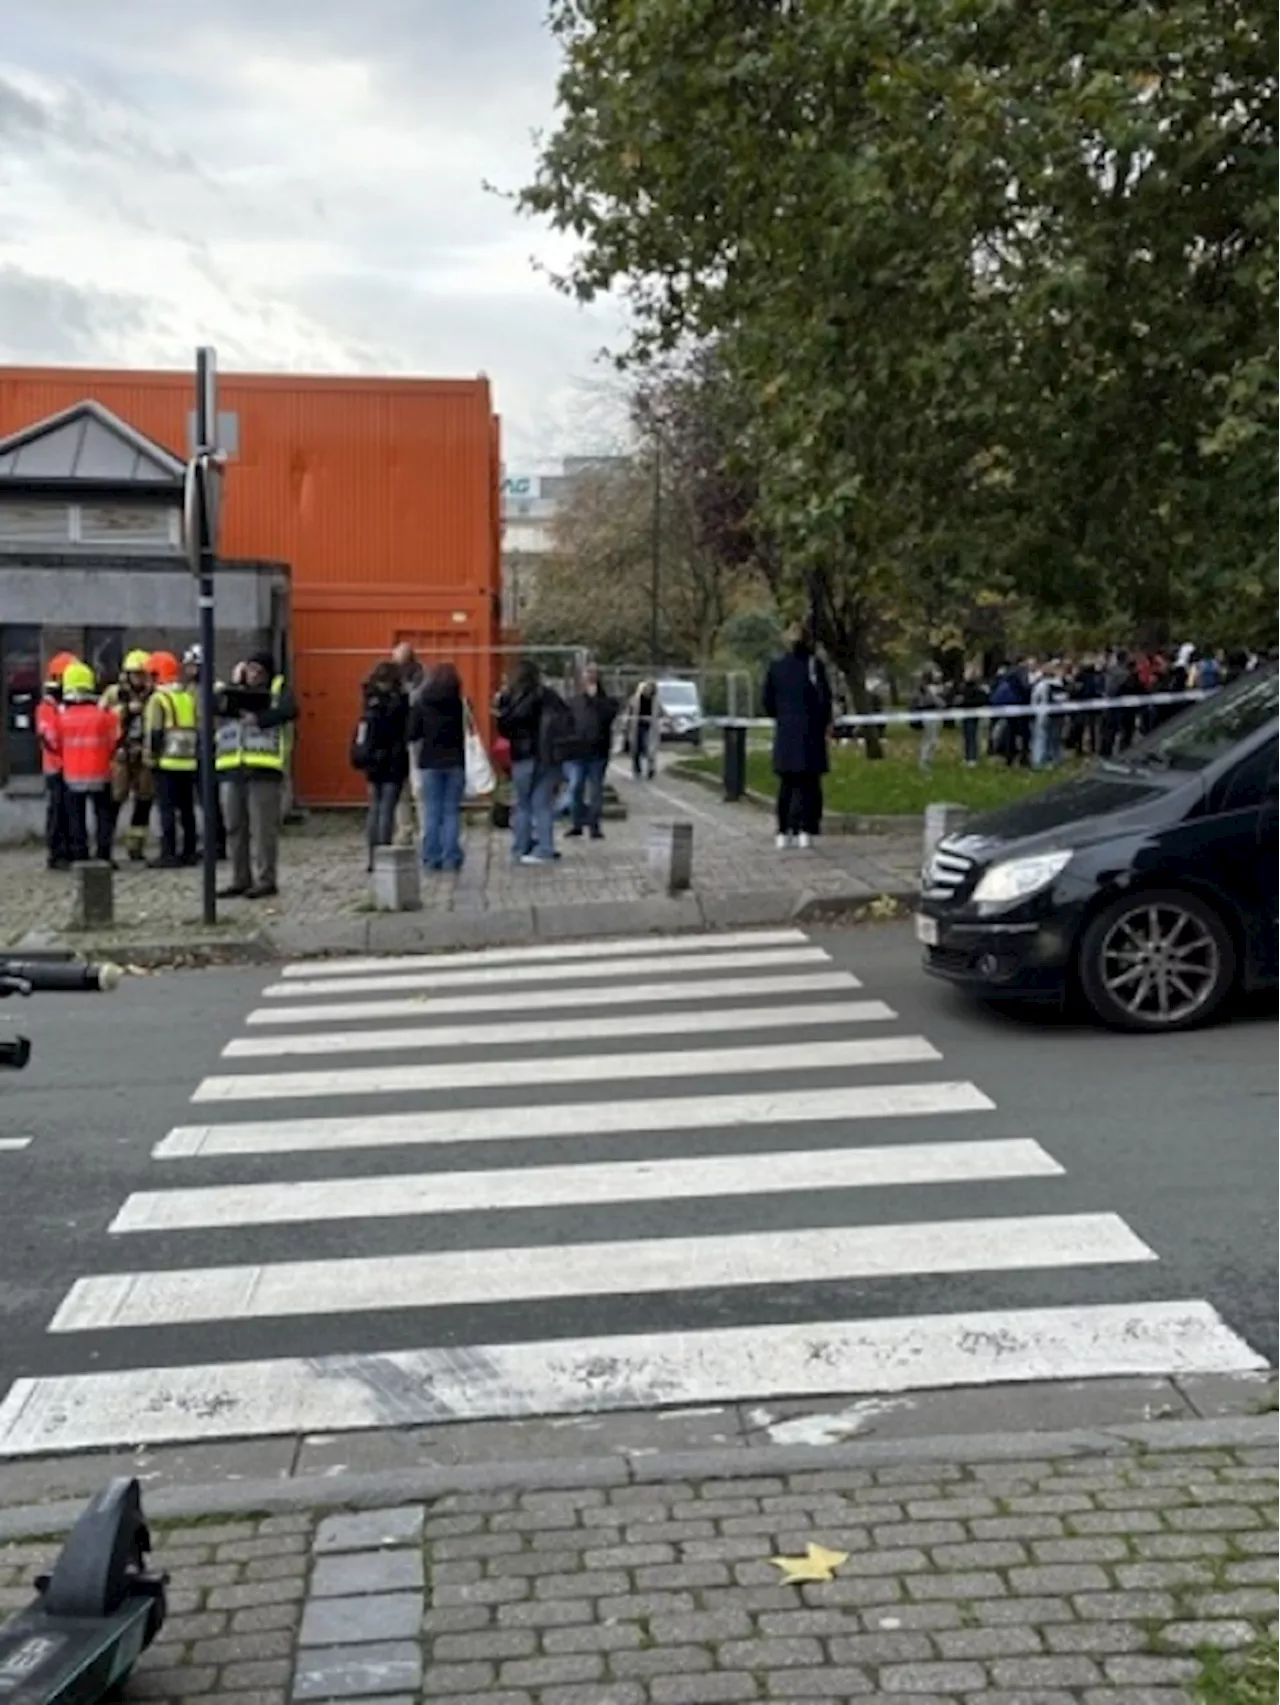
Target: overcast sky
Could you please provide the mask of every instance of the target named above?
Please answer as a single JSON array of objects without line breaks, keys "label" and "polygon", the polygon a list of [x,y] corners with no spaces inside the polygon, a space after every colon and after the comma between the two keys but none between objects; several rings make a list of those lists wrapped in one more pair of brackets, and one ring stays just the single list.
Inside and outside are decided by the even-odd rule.
[{"label": "overcast sky", "polygon": [[559,296],[530,259],[557,260],[556,241],[484,188],[486,181],[517,189],[533,168],[532,130],[551,122],[556,59],[539,0],[222,0],[195,8],[163,0],[0,0],[0,361],[185,366],[199,341],[214,343],[223,368],[402,372],[446,377],[488,373],[505,426],[505,462],[515,471],[608,445],[616,426],[616,384],[593,358],[602,345],[619,342],[620,317],[606,309],[583,311]]}]

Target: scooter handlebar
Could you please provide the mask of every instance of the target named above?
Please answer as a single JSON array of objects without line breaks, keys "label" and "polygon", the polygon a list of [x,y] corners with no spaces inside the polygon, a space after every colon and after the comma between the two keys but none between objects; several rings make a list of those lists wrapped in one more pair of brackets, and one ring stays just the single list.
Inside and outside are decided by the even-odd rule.
[{"label": "scooter handlebar", "polygon": [[39,961],[3,960],[0,964],[0,978],[12,978],[28,985],[32,993],[107,992],[118,986],[123,974],[121,967],[114,964],[55,963]]}]

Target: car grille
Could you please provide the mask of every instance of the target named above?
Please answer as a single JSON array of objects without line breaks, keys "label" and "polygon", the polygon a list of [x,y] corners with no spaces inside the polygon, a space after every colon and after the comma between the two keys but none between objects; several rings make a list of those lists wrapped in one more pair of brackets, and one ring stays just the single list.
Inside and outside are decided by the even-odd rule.
[{"label": "car grille", "polygon": [[957,851],[944,840],[936,849],[922,872],[921,885],[922,897],[928,900],[950,900],[967,884],[975,866],[974,860]]}]

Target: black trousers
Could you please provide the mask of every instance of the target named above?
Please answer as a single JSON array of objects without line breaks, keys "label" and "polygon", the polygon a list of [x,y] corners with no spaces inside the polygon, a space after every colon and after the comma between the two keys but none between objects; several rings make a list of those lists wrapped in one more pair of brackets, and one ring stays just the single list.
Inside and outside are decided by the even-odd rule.
[{"label": "black trousers", "polygon": [[45,837],[48,862],[51,866],[69,861],[69,842],[66,789],[62,774],[55,773],[45,775],[46,808],[45,819]]},{"label": "black trousers", "polygon": [[[66,788],[68,834],[68,854],[72,862],[85,862],[91,857],[102,862],[111,862],[116,815],[109,784],[89,790]],[[90,853],[88,826],[90,804],[93,810],[93,849]]]},{"label": "black trousers", "polygon": [[820,832],[823,803],[821,774],[814,772],[784,772],[778,778],[777,813],[778,832],[785,834],[806,833],[814,836]]},{"label": "black trousers", "polygon": [[195,809],[195,773],[191,771],[168,771],[161,769],[156,772],[156,786],[161,828],[161,856],[164,862],[195,863],[197,856],[197,839]]}]

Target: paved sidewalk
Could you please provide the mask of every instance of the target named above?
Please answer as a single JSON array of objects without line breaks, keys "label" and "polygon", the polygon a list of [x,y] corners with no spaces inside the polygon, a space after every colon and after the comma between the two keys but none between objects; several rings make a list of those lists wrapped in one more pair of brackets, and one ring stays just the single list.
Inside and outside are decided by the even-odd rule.
[{"label": "paved sidewalk", "polygon": [[[466,828],[466,864],[459,874],[424,874],[422,912],[390,915],[372,914],[359,813],[323,813],[285,834],[281,859],[281,896],[272,902],[222,901],[214,933],[200,927],[200,872],[157,872],[124,864],[116,877],[116,931],[91,938],[95,949],[187,946],[243,957],[252,945],[263,955],[469,946],[500,942],[646,930],[745,926],[820,917],[848,917],[885,895],[903,897],[915,892],[921,839],[916,828],[892,835],[827,837],[808,853],[776,851],[768,818],[749,804],[730,807],[694,783],[665,773],[651,785],[616,776],[629,815],[607,824],[605,841],[561,839],[562,860],[551,870],[511,865],[508,836],[475,819]],[[38,847],[0,849],[0,943],[16,943],[33,931],[58,941],[70,920],[71,878],[44,871]],[[648,857],[654,826],[680,818],[694,824],[693,891],[676,899],[667,895]]]},{"label": "paved sidewalk", "polygon": [[[127,1696],[149,1700],[215,1699],[240,1705],[367,1699],[403,1705],[715,1705],[721,1701],[802,1700],[817,1705],[904,1695],[916,1705],[1181,1705],[1207,1681],[1210,1705],[1228,1699],[1232,1673],[1251,1664],[1255,1699],[1275,1698],[1276,1536],[1275,1440],[1261,1447],[1072,1449],[1060,1434],[1039,1455],[920,1460],[708,1478],[693,1455],[681,1477],[589,1486],[565,1482],[406,1499],[378,1509],[194,1519],[157,1528],[157,1561],[171,1572],[170,1620],[130,1682]],[[26,1603],[25,1580],[51,1557],[49,1543],[21,1541],[0,1547],[0,1609]],[[1036,1450],[1035,1434],[1009,1442]]]}]

